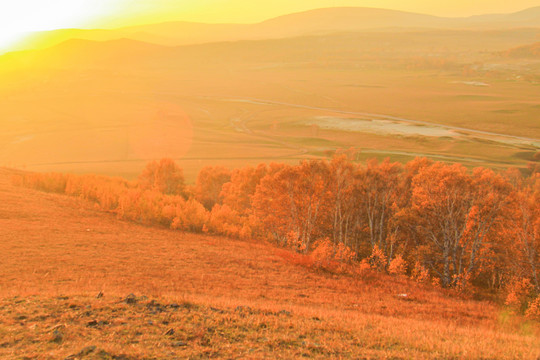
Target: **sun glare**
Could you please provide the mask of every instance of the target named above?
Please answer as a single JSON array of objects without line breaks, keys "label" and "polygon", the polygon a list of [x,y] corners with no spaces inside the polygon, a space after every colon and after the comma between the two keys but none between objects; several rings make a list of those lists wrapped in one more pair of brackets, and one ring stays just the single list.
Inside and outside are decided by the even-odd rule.
[{"label": "sun glare", "polygon": [[61,28],[80,27],[91,24],[98,19],[113,13],[118,10],[123,2],[122,0],[52,0],[48,1],[34,0],[20,0],[18,1],[0,2],[0,51],[4,51],[8,50],[18,42],[24,38],[26,34],[30,32],[52,30]]}]

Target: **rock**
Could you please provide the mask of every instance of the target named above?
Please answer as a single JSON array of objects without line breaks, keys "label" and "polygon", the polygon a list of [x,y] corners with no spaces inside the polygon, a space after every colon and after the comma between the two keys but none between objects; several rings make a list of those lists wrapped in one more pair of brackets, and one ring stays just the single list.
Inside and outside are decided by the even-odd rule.
[{"label": "rock", "polygon": [[50,330],[52,333],[52,337],[50,341],[57,344],[63,343],[62,342],[64,338],[64,334],[65,326],[63,325],[56,325]]},{"label": "rock", "polygon": [[58,329],[55,329],[53,332],[51,342],[58,344],[62,343],[64,336],[62,332]]},{"label": "rock", "polygon": [[174,335],[175,332],[173,328],[171,328],[165,332],[165,335],[169,336]]},{"label": "rock", "polygon": [[159,312],[159,313],[167,311],[167,308],[158,302],[154,300],[151,300],[146,306],[148,310],[149,310],[153,313]]},{"label": "rock", "polygon": [[235,309],[236,312],[245,313],[253,314],[253,309],[249,307],[243,306],[237,306]]},{"label": "rock", "polygon": [[283,315],[288,317],[292,316],[291,312],[284,310],[279,311],[277,314],[279,315]]},{"label": "rock", "polygon": [[129,294],[124,300],[125,303],[128,304],[136,304],[138,301],[137,297],[133,294]]},{"label": "rock", "polygon": [[209,308],[209,309],[214,312],[222,314],[226,313],[226,311],[224,310],[212,307]]},{"label": "rock", "polygon": [[178,341],[176,342],[175,342],[171,345],[174,347],[184,347],[188,345],[186,342]]},{"label": "rock", "polygon": [[89,346],[88,346],[82,349],[76,356],[85,356],[90,354],[96,351],[97,349],[97,347],[93,345]]},{"label": "rock", "polygon": [[97,327],[99,323],[98,322],[97,320],[92,320],[87,323],[87,327]]}]

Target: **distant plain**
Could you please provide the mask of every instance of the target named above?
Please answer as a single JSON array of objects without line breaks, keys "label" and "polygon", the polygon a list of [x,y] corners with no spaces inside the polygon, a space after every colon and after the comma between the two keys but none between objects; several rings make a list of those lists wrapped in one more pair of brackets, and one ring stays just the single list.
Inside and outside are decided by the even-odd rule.
[{"label": "distant plain", "polygon": [[[363,28],[331,26],[321,20],[324,10],[277,19],[265,25],[252,26],[259,39],[241,40],[241,32],[227,33],[231,40],[186,45],[183,33],[171,31],[186,28],[184,22],[144,26],[144,34],[169,32],[178,36],[176,40],[148,42],[151,38],[133,30],[66,32],[46,35],[54,39],[50,48],[9,53],[0,57],[1,76],[0,91],[0,164],[39,171],[90,172],[134,177],[148,160],[168,156],[180,162],[190,180],[202,166],[219,164],[231,167],[270,161],[295,162],[306,158],[330,156],[336,149],[356,148],[359,160],[374,157],[405,161],[418,156],[494,168],[525,167],[540,147],[540,59],[536,51],[540,28],[493,25],[478,26],[440,23],[439,28],[429,27]],[[215,39],[197,37],[209,33],[204,24],[190,25],[193,41],[211,41]],[[281,24],[296,21],[288,34],[279,31]],[[319,31],[314,30],[315,18],[325,27]]]}]

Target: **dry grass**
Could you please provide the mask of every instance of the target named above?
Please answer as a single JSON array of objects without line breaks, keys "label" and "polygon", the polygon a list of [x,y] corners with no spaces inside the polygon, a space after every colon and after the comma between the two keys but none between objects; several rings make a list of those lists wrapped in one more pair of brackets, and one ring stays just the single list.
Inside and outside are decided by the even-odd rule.
[{"label": "dry grass", "polygon": [[[32,358],[45,359],[64,358],[92,345],[99,348],[82,358],[122,358],[126,359],[201,358],[362,358],[536,358],[540,356],[539,331],[536,325],[505,314],[493,303],[462,298],[401,279],[371,274],[361,277],[310,270],[298,263],[303,261],[290,253],[265,244],[183,233],[122,222],[77,199],[10,186],[8,171],[0,170],[0,303],[0,357],[8,359]],[[139,298],[135,304],[127,304],[122,301],[131,292]],[[100,291],[105,295],[101,298],[95,298]],[[405,300],[397,294],[409,294]],[[164,335],[171,328],[175,334]]]}]

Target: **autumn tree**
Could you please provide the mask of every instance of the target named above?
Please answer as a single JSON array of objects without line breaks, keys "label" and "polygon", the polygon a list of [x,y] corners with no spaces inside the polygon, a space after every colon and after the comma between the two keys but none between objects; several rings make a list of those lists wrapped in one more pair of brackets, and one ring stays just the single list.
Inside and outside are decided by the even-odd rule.
[{"label": "autumn tree", "polygon": [[185,196],[185,188],[183,172],[182,169],[171,159],[165,158],[158,161],[153,161],[147,164],[147,165],[138,178],[140,188],[147,190],[155,190],[165,194],[174,195],[180,195]]},{"label": "autumn tree", "polygon": [[[223,203],[233,210],[242,215],[246,215],[251,212],[252,206],[252,198],[261,180],[269,171],[269,167],[263,163],[255,167],[249,167],[251,166],[233,170],[229,181],[222,186],[222,191],[220,195],[223,199]],[[273,171],[278,171],[278,169],[274,169]]]},{"label": "autumn tree", "polygon": [[493,246],[490,242],[496,241],[496,225],[503,225],[500,221],[508,203],[511,186],[503,177],[485,169],[476,169],[471,176],[461,164],[447,165],[441,163],[436,163],[420,170],[413,180],[411,211],[416,222],[417,237],[420,236],[424,262],[440,277],[443,287],[457,286],[474,275],[487,255],[489,248]]},{"label": "autumn tree", "polygon": [[198,174],[193,192],[195,199],[203,205],[207,210],[211,210],[215,204],[221,204],[221,193],[223,185],[231,180],[231,173],[229,169],[221,166],[208,166],[201,169]]},{"label": "autumn tree", "polygon": [[533,175],[530,179],[524,180],[516,194],[515,213],[515,220],[507,230],[507,235],[513,240],[512,243],[514,247],[516,256],[513,259],[514,270],[515,276],[527,278],[531,280],[536,292],[540,294],[540,175]]},{"label": "autumn tree", "polygon": [[324,231],[322,227],[329,223],[322,219],[327,213],[324,208],[328,200],[328,192],[326,180],[328,176],[328,166],[325,161],[304,161],[298,166],[284,166],[277,172],[267,174],[261,181],[253,198],[253,204],[255,213],[261,220],[268,232],[272,234],[273,238],[282,244],[288,243],[295,249],[306,253],[310,251],[314,239]]},{"label": "autumn tree", "polygon": [[402,174],[403,170],[402,166],[398,163],[392,163],[387,159],[380,163],[375,159],[368,161],[365,167],[359,168],[357,172],[357,177],[359,206],[362,212],[363,223],[367,231],[371,250],[377,246],[385,255],[389,262],[392,260],[396,246],[395,242],[397,233],[400,229],[393,222],[394,215],[398,209],[398,204],[401,204],[400,198],[403,194]]},{"label": "autumn tree", "polygon": [[348,159],[346,155],[336,155],[329,163],[327,184],[328,189],[330,218],[332,231],[330,235],[335,246],[341,244],[355,248],[354,240],[357,228],[357,222],[355,216],[357,206],[357,202],[354,196],[354,179],[355,165]]}]

